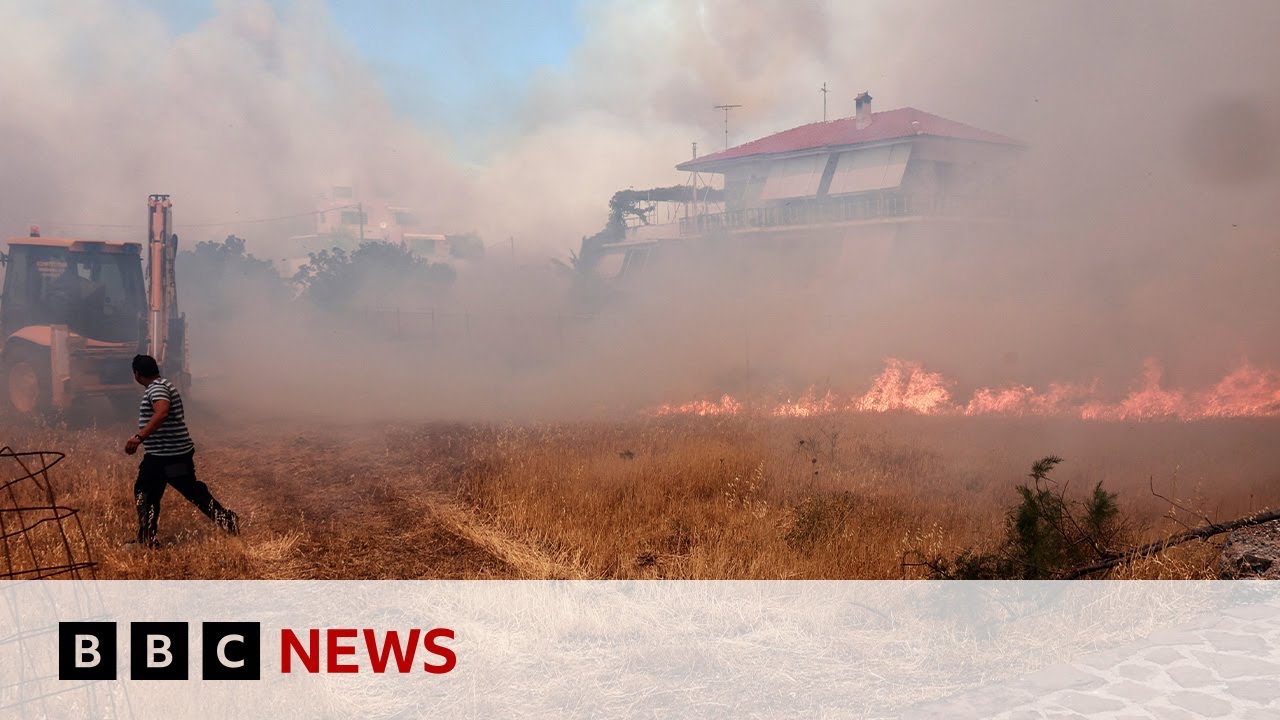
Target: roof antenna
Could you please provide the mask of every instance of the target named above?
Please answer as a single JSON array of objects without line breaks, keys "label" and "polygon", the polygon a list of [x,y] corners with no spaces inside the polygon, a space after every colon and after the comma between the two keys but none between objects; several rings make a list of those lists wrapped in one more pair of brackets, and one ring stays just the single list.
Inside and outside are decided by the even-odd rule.
[{"label": "roof antenna", "polygon": [[727,150],[729,146],[729,113],[730,109],[742,107],[740,104],[722,104],[720,105],[715,105],[713,109],[723,109],[725,117],[724,124],[725,149]]},{"label": "roof antenna", "polygon": [[823,95],[823,122],[827,122],[827,95],[829,91],[825,80],[820,90]]}]

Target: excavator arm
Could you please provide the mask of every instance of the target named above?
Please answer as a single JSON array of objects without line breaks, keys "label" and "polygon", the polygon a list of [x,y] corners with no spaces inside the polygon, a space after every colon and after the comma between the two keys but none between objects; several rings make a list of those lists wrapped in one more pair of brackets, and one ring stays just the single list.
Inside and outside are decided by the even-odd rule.
[{"label": "excavator arm", "polygon": [[152,194],[148,201],[148,293],[149,315],[147,342],[148,353],[155,358],[166,376],[184,390],[191,385],[187,354],[185,315],[179,312],[175,272],[178,238],[172,231],[172,204],[168,195]]}]

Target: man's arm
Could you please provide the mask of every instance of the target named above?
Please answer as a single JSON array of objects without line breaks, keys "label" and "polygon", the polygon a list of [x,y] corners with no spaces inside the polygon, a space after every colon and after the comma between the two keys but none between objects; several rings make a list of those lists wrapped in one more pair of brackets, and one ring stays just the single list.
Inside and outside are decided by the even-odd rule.
[{"label": "man's arm", "polygon": [[169,414],[171,403],[169,399],[156,399],[153,403],[153,415],[144,427],[127,441],[125,448],[125,453],[131,455],[136,453],[138,447],[144,439],[156,431]]}]

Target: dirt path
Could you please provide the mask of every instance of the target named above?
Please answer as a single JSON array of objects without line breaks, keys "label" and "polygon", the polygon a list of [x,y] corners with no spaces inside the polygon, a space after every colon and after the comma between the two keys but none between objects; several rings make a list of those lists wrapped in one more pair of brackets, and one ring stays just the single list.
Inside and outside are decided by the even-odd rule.
[{"label": "dirt path", "polygon": [[237,425],[208,418],[197,424],[197,469],[217,498],[242,516],[242,536],[228,538],[175,492],[167,492],[163,499],[158,550],[140,551],[125,543],[137,527],[130,493],[139,458],[125,456],[119,449],[131,426],[82,429],[0,425],[0,435],[17,448],[58,449],[67,455],[54,472],[60,501],[79,510],[99,579],[496,579],[581,577],[581,571],[555,563],[539,550],[506,534],[459,501],[458,482],[475,442],[471,429],[445,426],[381,427],[344,427],[291,424]]},{"label": "dirt path", "polygon": [[306,431],[290,434],[275,430],[270,435],[229,433],[206,443],[200,459],[202,474],[215,489],[226,488],[227,501],[247,517],[242,541],[253,573],[259,577],[334,579],[484,579],[579,576],[575,569],[559,567],[534,549],[486,525],[454,500],[447,487],[447,476],[466,460],[460,445],[443,443],[411,444],[392,431]]}]

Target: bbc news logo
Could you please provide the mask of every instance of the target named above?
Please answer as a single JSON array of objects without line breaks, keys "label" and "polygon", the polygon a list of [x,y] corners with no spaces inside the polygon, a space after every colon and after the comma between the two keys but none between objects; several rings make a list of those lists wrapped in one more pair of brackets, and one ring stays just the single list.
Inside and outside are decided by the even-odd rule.
[{"label": "bbc news logo", "polygon": [[[456,653],[440,641],[454,639],[453,631],[446,628],[377,631],[373,629],[337,628],[299,630],[281,629],[279,673],[356,673],[361,672],[410,674],[420,672],[436,675],[452,672],[457,663]],[[261,624],[256,622],[203,622],[200,645],[201,678],[207,680],[260,680],[263,666]],[[129,622],[129,678],[133,680],[189,680],[190,657],[189,630],[187,622]],[[59,680],[117,680],[117,622],[60,622],[58,636]],[[367,662],[360,663],[361,650]]]}]

